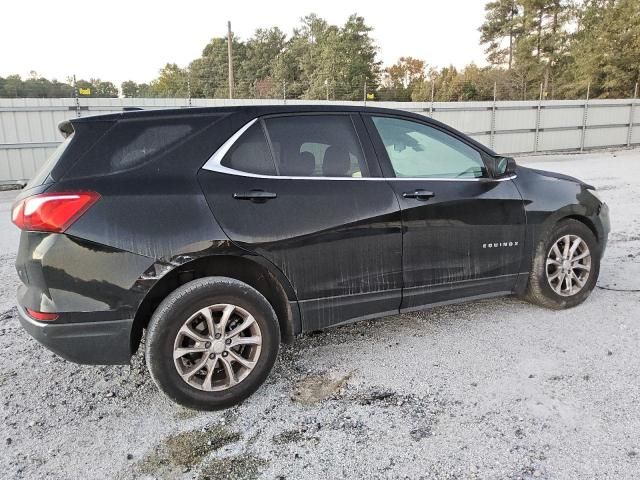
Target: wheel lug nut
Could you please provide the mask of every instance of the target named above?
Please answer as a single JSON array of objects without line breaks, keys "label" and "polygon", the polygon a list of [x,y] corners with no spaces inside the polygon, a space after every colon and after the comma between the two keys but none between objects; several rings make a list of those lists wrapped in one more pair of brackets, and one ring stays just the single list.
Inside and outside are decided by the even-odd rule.
[{"label": "wheel lug nut", "polygon": [[210,355],[209,353],[209,358],[212,359],[214,359],[216,355],[214,354],[216,353],[211,353]]},{"label": "wheel lug nut", "polygon": [[228,351],[227,353],[226,351],[222,353],[223,358],[224,357],[227,357],[228,355]]},{"label": "wheel lug nut", "polygon": [[218,334],[215,334],[215,339],[219,339],[221,338],[221,334],[220,333],[216,333]]},{"label": "wheel lug nut", "polygon": [[211,346],[211,342],[206,342],[205,344],[205,348],[210,348]]},{"label": "wheel lug nut", "polygon": [[232,340],[230,339],[226,339],[225,342],[225,344],[230,345],[232,342]]}]

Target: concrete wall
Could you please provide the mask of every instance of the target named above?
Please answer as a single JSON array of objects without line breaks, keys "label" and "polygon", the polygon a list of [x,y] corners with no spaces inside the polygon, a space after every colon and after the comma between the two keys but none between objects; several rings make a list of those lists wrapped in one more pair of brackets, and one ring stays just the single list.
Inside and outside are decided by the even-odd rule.
[{"label": "concrete wall", "polygon": [[[433,117],[466,133],[500,153],[508,154],[626,146],[640,144],[640,100],[619,100],[531,101],[457,102],[369,102],[372,106],[401,109]],[[86,98],[77,100],[73,99],[0,99],[0,182],[6,182],[29,179],[52,152],[61,140],[56,124],[66,119],[75,117],[120,112],[127,107],[157,108],[199,106],[217,106],[251,104],[282,104],[284,100],[262,100],[182,99],[108,99]],[[362,102],[336,102],[287,100],[286,104],[325,103],[362,105]]]}]

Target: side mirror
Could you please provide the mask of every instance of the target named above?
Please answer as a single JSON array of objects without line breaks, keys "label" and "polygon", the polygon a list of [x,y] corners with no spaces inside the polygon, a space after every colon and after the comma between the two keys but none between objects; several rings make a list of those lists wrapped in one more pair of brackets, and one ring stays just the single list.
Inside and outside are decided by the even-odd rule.
[{"label": "side mirror", "polygon": [[497,157],[495,163],[495,175],[498,177],[505,177],[515,174],[517,165],[515,161],[512,157]]}]

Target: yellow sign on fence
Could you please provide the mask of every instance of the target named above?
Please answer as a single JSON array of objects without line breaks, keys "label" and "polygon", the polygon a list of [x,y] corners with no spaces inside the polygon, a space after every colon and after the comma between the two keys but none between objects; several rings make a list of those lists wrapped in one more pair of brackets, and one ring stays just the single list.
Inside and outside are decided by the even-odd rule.
[{"label": "yellow sign on fence", "polygon": [[375,98],[375,94],[373,93],[367,93],[367,97],[366,95],[367,100],[374,100]]},{"label": "yellow sign on fence", "polygon": [[82,95],[90,95],[91,93],[91,92],[90,88],[79,88],[79,94]]}]

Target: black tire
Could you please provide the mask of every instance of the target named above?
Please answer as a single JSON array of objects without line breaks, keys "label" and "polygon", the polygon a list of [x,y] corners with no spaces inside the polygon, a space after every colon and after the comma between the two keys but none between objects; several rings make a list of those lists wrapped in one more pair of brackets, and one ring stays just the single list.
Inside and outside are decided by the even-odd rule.
[{"label": "black tire", "polygon": [[[586,300],[595,286],[599,275],[600,259],[601,254],[599,245],[593,232],[582,222],[572,219],[567,219],[556,224],[551,230],[538,244],[535,251],[525,298],[532,303],[551,309],[557,310],[575,307]],[[568,296],[559,295],[551,286],[547,277],[547,257],[551,249],[556,242],[566,235],[575,235],[581,238],[586,244],[591,255],[591,262],[589,274],[583,287],[575,294]]]},{"label": "black tire", "polygon": [[[199,410],[219,410],[238,404],[256,391],[266,379],[274,364],[278,353],[280,342],[280,332],[277,317],[272,307],[263,295],[249,285],[234,279],[225,277],[204,277],[184,284],[165,298],[155,311],[147,328],[145,352],[147,365],[151,375],[158,388],[174,401],[186,407]],[[206,391],[196,388],[185,381],[180,375],[173,360],[174,344],[178,332],[188,318],[199,310],[208,306],[222,303],[235,305],[249,312],[255,319],[262,337],[262,344],[255,366],[242,381],[221,391]]]}]

